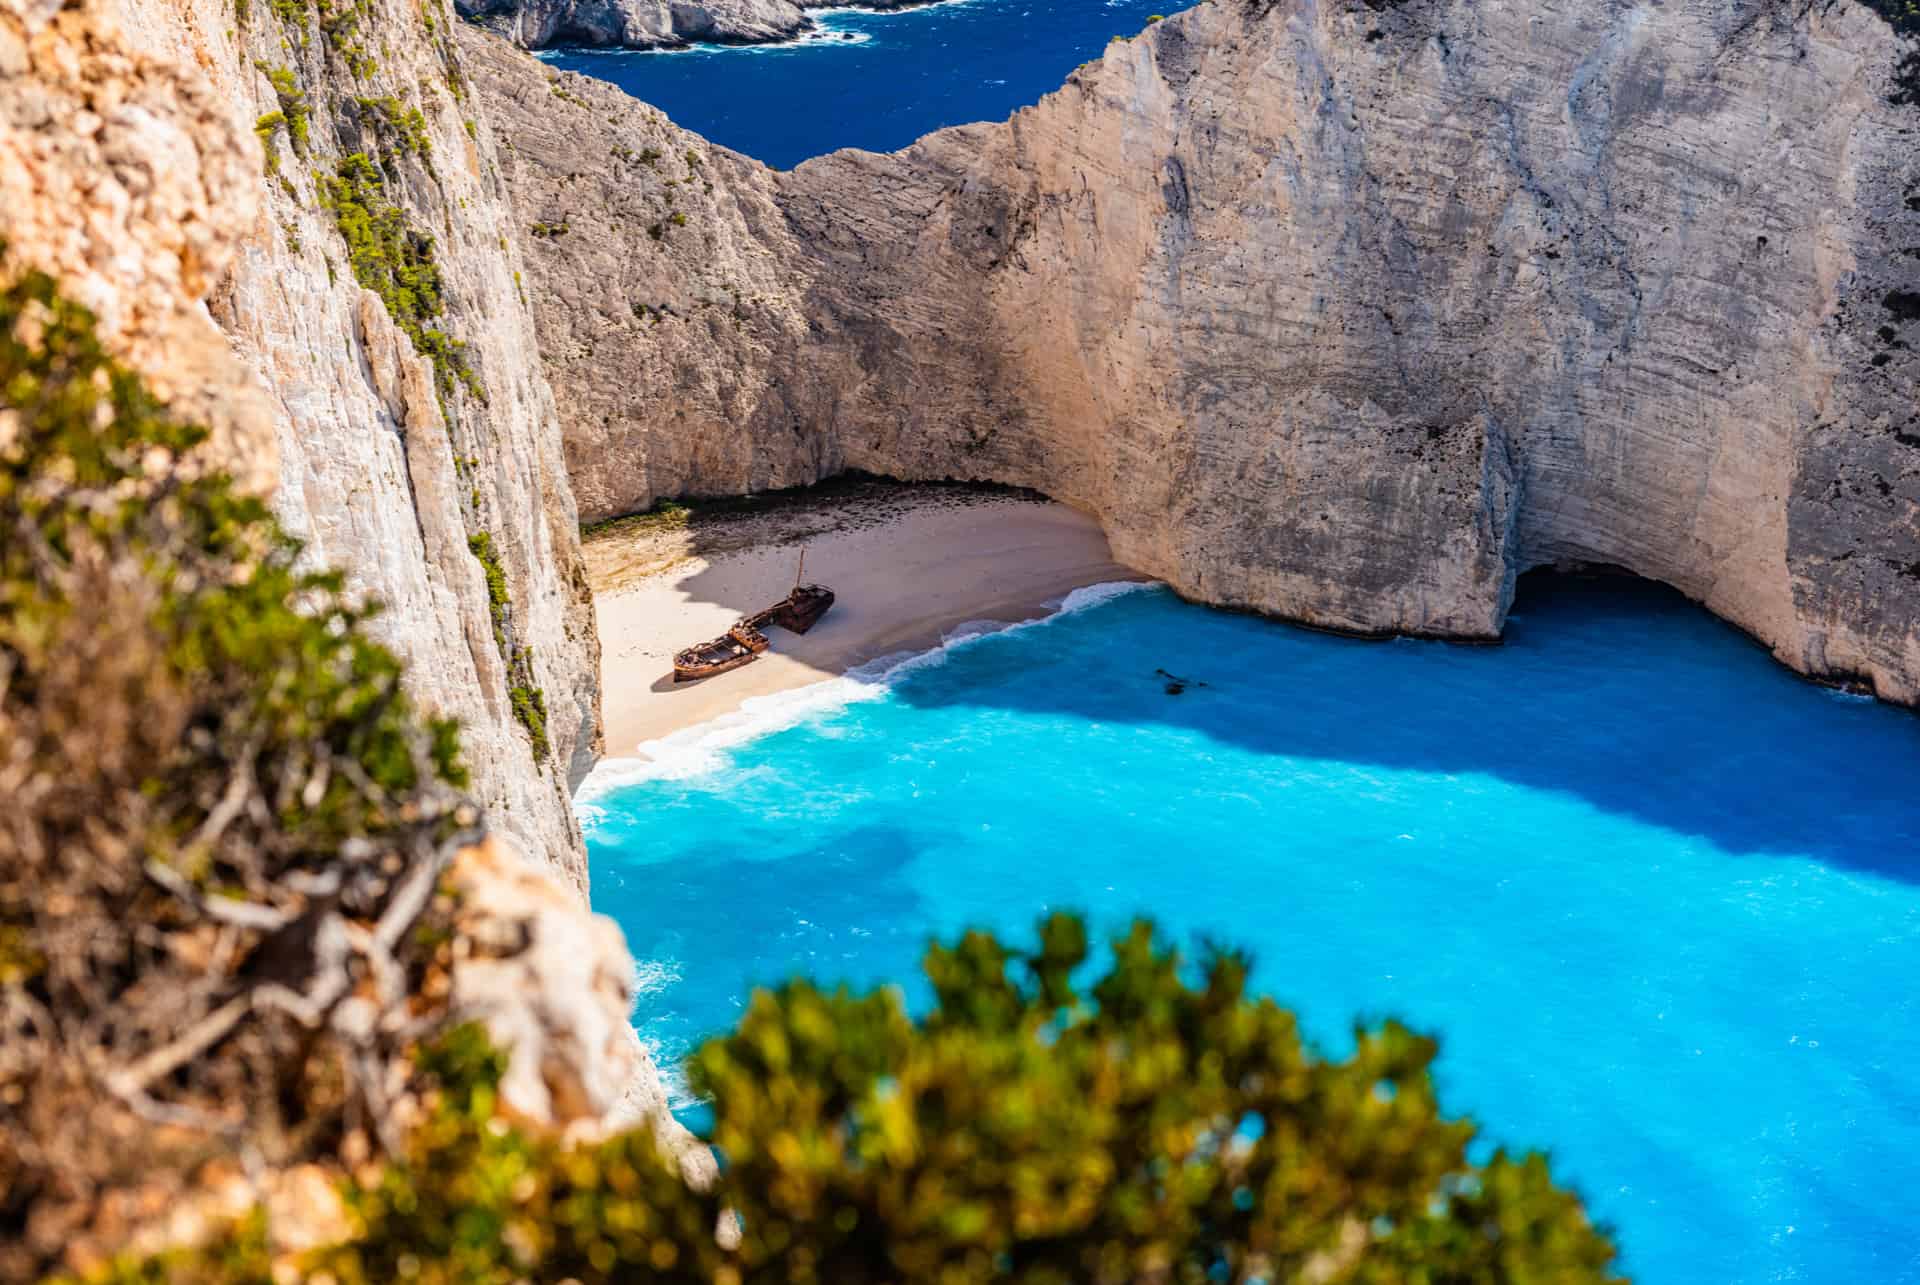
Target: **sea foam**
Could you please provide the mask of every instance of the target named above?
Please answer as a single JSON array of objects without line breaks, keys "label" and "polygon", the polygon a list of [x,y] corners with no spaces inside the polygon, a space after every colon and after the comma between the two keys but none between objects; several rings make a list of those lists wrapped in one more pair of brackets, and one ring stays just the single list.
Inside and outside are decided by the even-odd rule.
[{"label": "sea foam", "polygon": [[968,621],[948,631],[938,646],[922,651],[890,653],[848,670],[844,675],[795,689],[746,699],[735,711],[637,746],[634,757],[611,757],[599,761],[575,793],[575,808],[589,835],[605,815],[599,801],[622,788],[652,781],[689,779],[723,769],[731,762],[728,751],[766,735],[792,727],[810,718],[829,715],[853,704],[883,698],[893,685],[913,673],[945,663],[954,652],[988,638],[1045,626],[1050,622],[1100,605],[1123,595],[1157,587],[1157,581],[1115,581],[1081,587],[1048,604],[1049,613],[1022,622]]}]

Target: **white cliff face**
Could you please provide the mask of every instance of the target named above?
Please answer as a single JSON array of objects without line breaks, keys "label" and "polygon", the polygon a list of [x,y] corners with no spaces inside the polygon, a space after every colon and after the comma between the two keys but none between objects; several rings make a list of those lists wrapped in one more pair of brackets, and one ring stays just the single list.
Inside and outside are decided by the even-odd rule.
[{"label": "white cliff face", "polygon": [[[609,147],[699,148],[649,110],[567,77],[584,104],[573,139],[517,149],[509,174],[522,217],[567,218],[573,231],[528,250],[575,487],[590,518],[640,508],[657,496],[801,482],[851,465],[906,478],[973,477],[1031,485],[1100,515],[1119,557],[1196,598],[1354,632],[1496,637],[1519,572],[1539,565],[1610,563],[1673,585],[1767,642],[1788,665],[1920,701],[1920,181],[1912,163],[1920,106],[1896,101],[1901,42],[1866,6],[1628,2],[1214,0],[1111,47],[1058,92],[1003,124],[943,130],[892,156],[842,151],[781,175],[719,153],[709,191],[669,188],[688,223],[650,241],[641,182],[602,179]],[[540,70],[489,57],[476,72],[507,130],[540,129],[515,104]]]},{"label": "white cliff face", "polygon": [[[198,67],[231,118],[261,135],[245,180],[258,214],[236,222],[237,251],[209,298],[210,312],[270,399],[280,461],[274,507],[316,562],[345,569],[356,587],[387,604],[376,630],[410,662],[409,683],[425,708],[459,719],[474,791],[496,822],[585,888],[584,846],[569,803],[569,772],[583,772],[598,744],[598,658],[552,397],[538,363],[513,225],[501,192],[491,130],[467,92],[450,36],[456,20],[445,1],[366,0],[329,34],[305,5],[285,20],[264,3],[235,10],[230,0],[124,0],[125,20],[151,55]],[[437,309],[421,308],[413,337],[397,322],[408,306],[364,286],[342,224],[351,219],[392,222],[389,244],[361,249],[374,266],[409,254],[436,274]],[[349,202],[339,201],[341,166],[358,153],[371,163]],[[420,334],[460,348],[440,376],[421,350]]]},{"label": "white cliff face", "polygon": [[[659,1080],[628,1024],[630,964],[613,925],[584,913],[585,852],[568,800],[569,769],[583,771],[598,744],[597,647],[551,392],[539,363],[492,135],[449,43],[452,19],[442,0],[331,11],[332,35],[299,5],[287,17],[225,0],[0,0],[0,232],[6,272],[43,268],[97,314],[99,338],[177,411],[214,428],[201,456],[271,501],[312,557],[387,605],[378,632],[410,662],[407,683],[426,709],[461,720],[466,760],[495,837],[456,861],[448,880],[461,899],[456,966],[447,1000],[456,1016],[484,1021],[512,1051],[508,1098],[523,1116],[563,1124],[647,1113],[696,1178],[712,1163],[666,1115]],[[535,692],[545,720],[523,716]]]},{"label": "white cliff face", "polygon": [[788,0],[459,0],[459,12],[527,49],[566,44],[646,48],[679,46],[698,41],[764,43],[789,39],[813,28],[801,5]]},{"label": "white cliff face", "polygon": [[460,15],[524,48],[537,49],[553,46],[616,46],[634,48],[679,48],[693,43],[758,44],[784,42],[817,29],[806,11],[842,7],[884,11],[915,7],[940,0],[862,0],[847,6],[840,0],[456,0]]}]

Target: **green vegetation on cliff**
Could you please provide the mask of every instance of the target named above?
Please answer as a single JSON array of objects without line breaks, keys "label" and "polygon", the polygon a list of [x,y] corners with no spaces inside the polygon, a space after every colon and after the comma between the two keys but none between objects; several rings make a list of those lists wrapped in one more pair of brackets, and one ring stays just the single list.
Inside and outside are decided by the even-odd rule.
[{"label": "green vegetation on cliff", "polygon": [[466,357],[466,346],[435,325],[445,310],[442,277],[434,256],[434,237],[412,227],[404,209],[387,197],[381,169],[363,153],[355,153],[339,161],[334,173],[316,175],[321,202],[332,216],[348,250],[348,259],[357,281],[380,296],[394,322],[434,367],[437,390],[444,401],[458,385],[483,402],[486,396]]},{"label": "green vegetation on cliff", "polygon": [[[624,1281],[852,1285],[899,1281],[1140,1282],[1607,1282],[1614,1249],[1537,1155],[1467,1159],[1475,1127],[1441,1112],[1429,1071],[1436,1045],[1393,1023],[1356,1031],[1353,1054],[1333,1060],[1306,1049],[1288,1012],[1246,993],[1247,961],[1228,952],[1186,962],[1141,924],[1114,942],[1108,971],[1082,988],[1090,953],[1082,922],[1059,914],[1041,924],[1037,950],[1018,952],[979,932],[928,952],[925,969],[937,1001],[923,1018],[909,1017],[897,992],[826,991],[802,980],[756,995],[738,1027],[694,1056],[693,1082],[714,1104],[714,1140],[728,1161],[721,1182],[704,1193],[683,1186],[645,1128],[584,1146],[497,1125],[495,1105],[502,1060],[474,1030],[455,1030],[425,1057],[441,1088],[435,1109],[398,1162],[347,1187],[357,1234],[301,1264],[348,1285],[410,1280],[438,1285]],[[738,1229],[737,1247],[715,1243],[716,1220]]]}]

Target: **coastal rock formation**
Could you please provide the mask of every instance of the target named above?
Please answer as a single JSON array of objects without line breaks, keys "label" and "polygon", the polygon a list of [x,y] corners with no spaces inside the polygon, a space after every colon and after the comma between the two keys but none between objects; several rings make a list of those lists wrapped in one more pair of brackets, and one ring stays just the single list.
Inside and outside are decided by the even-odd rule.
[{"label": "coastal rock formation", "polygon": [[800,5],[787,0],[458,0],[460,13],[525,48],[540,48],[563,44],[644,48],[680,46],[691,42],[762,43],[790,39],[812,28]]},{"label": "coastal rock formation", "polygon": [[526,49],[566,45],[672,49],[698,42],[725,44],[759,44],[784,42],[818,29],[806,11],[842,7],[886,11],[916,7],[940,0],[863,0],[846,6],[838,0],[456,0],[460,15]]},{"label": "coastal rock formation", "polygon": [[[209,313],[247,377],[223,383],[265,403],[278,458],[274,507],[318,563],[344,568],[355,586],[385,603],[381,637],[409,661],[412,686],[423,706],[459,720],[475,794],[524,849],[556,864],[584,891],[585,849],[569,803],[569,775],[583,771],[598,746],[598,657],[551,395],[539,364],[491,134],[469,96],[448,33],[458,23],[446,1],[361,0],[346,18],[298,6],[234,6],[227,0],[128,0],[113,7],[141,61],[197,83],[203,112],[239,135],[221,173],[202,180],[232,206],[210,210],[190,225],[228,248],[178,285],[183,308],[209,330]],[[153,152],[152,168],[171,182],[181,148]],[[107,5],[66,8],[76,24],[106,23]],[[139,369],[166,384],[173,358],[163,349]],[[99,228],[91,242],[129,259],[138,251]],[[76,202],[79,209],[118,209],[99,192]],[[0,211],[0,236],[19,206]]]},{"label": "coastal rock formation", "polygon": [[520,220],[565,230],[529,245],[536,314],[583,516],[610,517],[667,495],[724,493],[803,482],[852,466],[908,479],[958,476],[1030,485],[1099,515],[1120,558],[1194,598],[1346,631],[1482,639],[1500,634],[1518,573],[1543,565],[1611,564],[1671,584],[1761,639],[1795,669],[1911,703],[1920,698],[1920,189],[1913,140],[1920,110],[1899,80],[1904,45],[1861,3],[1702,2],[1214,0],[1118,43],[1009,122],[943,130],[892,156],[842,151],[781,175],[707,145],[609,87],[561,77],[575,111],[551,111],[550,71],[506,50],[468,46],[485,101],[515,146],[506,170]]},{"label": "coastal rock formation", "polygon": [[[386,604],[372,630],[409,662],[405,680],[423,711],[459,720],[463,760],[486,822],[466,807],[462,830],[492,837],[454,860],[446,887],[460,899],[448,971],[402,999],[422,1034],[436,1012],[485,1022],[511,1054],[502,1097],[520,1117],[563,1126],[649,1114],[676,1149],[694,1146],[664,1112],[664,1091],[628,1023],[631,970],[617,930],[585,913],[585,852],[568,789],[599,747],[598,653],[552,395],[539,362],[493,136],[470,91],[449,35],[457,20],[445,0],[357,0],[347,8],[233,5],[227,0],[0,0],[0,243],[8,276],[42,268],[98,316],[90,331],[174,410],[215,430],[197,455],[266,497],[314,565],[341,569],[349,590]],[[103,1203],[96,1247],[110,1250],[178,1194]],[[33,1254],[68,1240],[52,1225]],[[0,442],[21,421],[0,413]]]}]

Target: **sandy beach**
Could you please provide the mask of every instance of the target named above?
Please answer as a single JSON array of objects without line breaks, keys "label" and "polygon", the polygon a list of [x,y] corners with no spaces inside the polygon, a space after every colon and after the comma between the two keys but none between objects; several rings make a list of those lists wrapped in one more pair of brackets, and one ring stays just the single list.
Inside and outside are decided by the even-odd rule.
[{"label": "sandy beach", "polygon": [[[745,700],[829,679],[876,657],[934,646],[957,627],[971,621],[1020,621],[1046,614],[1052,604],[1079,586],[1142,577],[1113,561],[1103,534],[1092,519],[1064,505],[1018,494],[863,482],[816,503],[781,504],[761,513],[750,508],[635,520],[589,536],[585,546],[602,644],[603,705],[608,757],[631,756],[642,743],[731,712]],[[807,580],[831,586],[839,598],[830,613],[804,637],[771,627],[772,648],[751,665],[698,683],[674,683],[670,657],[682,647],[719,635],[737,618],[775,602],[791,588],[801,547],[805,545]]]}]

